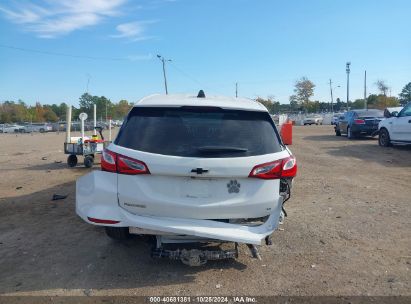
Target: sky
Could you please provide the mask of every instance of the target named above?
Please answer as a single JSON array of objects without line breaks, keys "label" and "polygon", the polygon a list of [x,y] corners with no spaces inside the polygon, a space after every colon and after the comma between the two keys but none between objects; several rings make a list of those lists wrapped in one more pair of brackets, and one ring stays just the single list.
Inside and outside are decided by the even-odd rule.
[{"label": "sky", "polygon": [[376,80],[385,80],[391,90],[391,95],[396,97],[411,78],[411,1],[407,0],[158,0],[0,0],[0,101],[21,99],[31,105],[37,101],[46,104],[65,102],[77,106],[79,97],[86,91],[93,95],[106,96],[114,102],[124,99],[134,102],[147,95],[164,92],[162,64],[157,57],[158,53],[171,61],[166,63],[169,93],[184,93],[195,94],[202,88],[209,95],[235,95],[235,83],[238,82],[238,95],[250,98],[273,96],[282,103],[288,103],[296,80],[304,76],[316,84],[313,100],[330,101],[330,78],[334,92],[334,98],[346,99],[346,62],[351,62],[350,100],[363,97],[364,71],[367,70],[367,93],[377,93]]}]

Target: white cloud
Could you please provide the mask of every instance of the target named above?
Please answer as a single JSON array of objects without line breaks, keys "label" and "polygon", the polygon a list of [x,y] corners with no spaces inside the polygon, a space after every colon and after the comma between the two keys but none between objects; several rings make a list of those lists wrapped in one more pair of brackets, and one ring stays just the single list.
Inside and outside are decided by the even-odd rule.
[{"label": "white cloud", "polygon": [[61,0],[57,1],[49,0],[43,0],[40,5],[34,5],[26,1],[21,1],[12,8],[8,8],[0,4],[0,11],[9,19],[13,22],[21,25],[27,30],[36,33],[37,37],[52,38],[73,32],[73,31],[99,24],[106,18],[121,15],[120,8],[125,4],[126,0]]},{"label": "white cloud", "polygon": [[146,26],[147,24],[151,24],[157,22],[155,21],[134,21],[136,22],[132,22],[120,24],[116,26],[117,34],[111,36],[111,37],[116,38],[124,38],[129,40],[130,41],[139,41],[146,40],[151,38],[153,37],[145,36]]}]

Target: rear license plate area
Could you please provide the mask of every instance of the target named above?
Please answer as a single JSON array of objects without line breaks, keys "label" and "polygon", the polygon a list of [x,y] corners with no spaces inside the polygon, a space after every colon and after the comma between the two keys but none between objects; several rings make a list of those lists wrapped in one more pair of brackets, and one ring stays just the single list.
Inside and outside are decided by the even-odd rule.
[{"label": "rear license plate area", "polygon": [[211,180],[207,179],[198,179],[186,178],[180,186],[180,193],[181,197],[188,198],[207,198],[211,197]]}]

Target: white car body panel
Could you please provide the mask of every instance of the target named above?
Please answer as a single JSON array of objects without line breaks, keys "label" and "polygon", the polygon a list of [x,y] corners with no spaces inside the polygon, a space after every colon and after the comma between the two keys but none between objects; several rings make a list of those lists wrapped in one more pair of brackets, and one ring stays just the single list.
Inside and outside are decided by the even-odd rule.
[{"label": "white car body panel", "polygon": [[259,245],[264,238],[272,233],[278,226],[279,219],[282,205],[282,197],[278,202],[275,209],[272,210],[268,219],[263,225],[252,227],[234,224],[225,223],[209,220],[205,220],[169,217],[147,216],[135,215],[121,208],[118,204],[117,197],[117,174],[100,171],[94,171],[79,178],[76,183],[76,212],[82,219],[91,224],[97,225],[87,219],[91,218],[108,219],[120,222],[109,226],[122,227],[136,227],[161,232],[182,235],[188,235],[203,238],[213,239]]},{"label": "white car body panel", "polygon": [[[251,170],[256,165],[288,157],[290,153],[286,150],[276,153],[259,156],[235,158],[190,158],[153,154],[129,149],[112,144],[107,148],[114,152],[134,158],[149,164],[150,175],[118,175],[118,197],[120,206],[134,214],[203,219],[253,218],[266,216],[272,209],[276,208],[280,197],[279,192],[279,180],[264,180],[247,177]],[[236,193],[229,193],[227,184],[231,181],[235,181],[240,184],[240,191]],[[209,172],[200,176],[189,171],[194,168],[207,168]]]},{"label": "white car body panel", "polygon": [[410,141],[411,143],[411,122],[410,124],[411,117],[393,117],[392,123],[391,126],[391,130],[390,135],[392,136],[392,140],[405,141]]},{"label": "white car body panel", "polygon": [[[397,117],[392,117],[382,120],[379,124],[379,129],[384,128],[388,130],[391,141],[407,142],[411,142],[411,116],[399,116]],[[411,105],[406,106],[411,108]]]},{"label": "white car body panel", "polygon": [[202,106],[219,107],[224,109],[239,110],[248,110],[253,111],[268,112],[265,106],[258,102],[250,99],[221,96],[215,96],[204,98],[198,98],[195,96],[180,94],[171,94],[169,95],[155,94],[146,97],[138,101],[133,107],[170,107],[193,106]]}]

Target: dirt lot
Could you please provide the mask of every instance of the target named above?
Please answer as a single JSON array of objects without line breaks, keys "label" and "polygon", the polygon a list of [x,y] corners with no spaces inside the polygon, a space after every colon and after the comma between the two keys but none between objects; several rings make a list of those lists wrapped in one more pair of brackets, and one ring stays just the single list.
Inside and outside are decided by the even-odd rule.
[{"label": "dirt lot", "polygon": [[[273,235],[274,246],[261,248],[262,261],[252,260],[246,246],[241,246],[240,258],[235,261],[210,262],[205,267],[191,268],[178,262],[151,260],[149,244],[140,240],[133,240],[124,244],[115,243],[106,237],[102,229],[84,223],[75,213],[75,179],[90,170],[84,168],[68,169],[62,151],[64,134],[10,135],[0,133],[0,294],[35,295],[287,295],[411,295],[411,147],[381,148],[374,139],[348,141],[345,137],[335,137],[331,126],[310,126],[294,128],[294,143],[291,147],[299,162],[299,174],[295,184],[292,198],[287,204],[288,217],[281,230]],[[70,195],[64,200],[50,201],[54,193]]]}]

